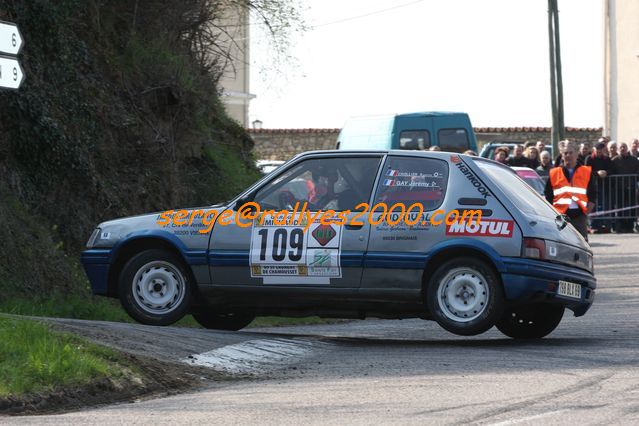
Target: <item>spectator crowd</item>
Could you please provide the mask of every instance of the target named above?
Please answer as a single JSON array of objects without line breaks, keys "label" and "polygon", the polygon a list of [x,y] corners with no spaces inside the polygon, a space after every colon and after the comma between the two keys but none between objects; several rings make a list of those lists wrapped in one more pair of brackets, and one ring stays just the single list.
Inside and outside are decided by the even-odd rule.
[{"label": "spectator crowd", "polygon": [[[579,144],[577,152],[577,164],[592,167],[592,178],[596,183],[596,200],[590,200],[596,207],[590,215],[590,228],[592,233],[601,233],[614,232],[618,233],[639,232],[639,225],[637,225],[637,211],[639,172],[639,139],[635,139],[629,144],[622,142],[618,143],[602,136],[592,148],[586,143]],[[564,166],[564,152],[567,145],[576,146],[567,140],[559,143],[560,152],[553,160],[543,141],[528,141],[511,149],[507,146],[499,146],[495,151],[494,160],[512,167],[527,167],[534,170],[546,182],[552,167]]]}]

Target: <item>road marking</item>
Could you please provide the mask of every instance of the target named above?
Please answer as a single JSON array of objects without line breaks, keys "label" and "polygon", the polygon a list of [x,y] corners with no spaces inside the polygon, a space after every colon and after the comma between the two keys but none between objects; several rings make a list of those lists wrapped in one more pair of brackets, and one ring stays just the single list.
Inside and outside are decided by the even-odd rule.
[{"label": "road marking", "polygon": [[182,362],[206,367],[230,374],[243,374],[256,375],[283,368],[310,355],[328,344],[319,342],[277,338],[275,339],[263,339],[251,340],[237,344],[230,345],[199,354],[195,354],[183,359]]},{"label": "road marking", "polygon": [[491,424],[491,426],[500,426],[511,425],[525,422],[551,416],[563,412],[570,411],[570,409],[561,409],[535,415],[520,418]]}]

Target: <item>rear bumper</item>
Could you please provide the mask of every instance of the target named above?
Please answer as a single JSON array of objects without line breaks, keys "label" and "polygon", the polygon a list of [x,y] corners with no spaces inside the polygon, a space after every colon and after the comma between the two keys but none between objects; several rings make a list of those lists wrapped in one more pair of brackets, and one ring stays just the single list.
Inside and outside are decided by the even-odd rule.
[{"label": "rear bumper", "polygon": [[[511,302],[536,302],[559,303],[572,310],[576,316],[584,315],[592,304],[595,296],[596,282],[594,275],[584,270],[542,261],[518,258],[503,258],[505,268],[501,274],[507,300]],[[557,294],[559,280],[576,283],[582,286],[580,299],[568,297]]]},{"label": "rear bumper", "polygon": [[93,294],[100,295],[107,295],[108,287],[108,279],[111,257],[111,249],[90,249],[82,252],[81,257],[81,262],[90,282]]}]

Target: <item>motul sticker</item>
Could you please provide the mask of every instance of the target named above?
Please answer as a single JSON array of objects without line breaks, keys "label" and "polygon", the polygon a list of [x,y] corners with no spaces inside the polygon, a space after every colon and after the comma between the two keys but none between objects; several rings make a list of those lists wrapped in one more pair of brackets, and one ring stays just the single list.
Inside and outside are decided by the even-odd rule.
[{"label": "motul sticker", "polygon": [[514,221],[508,220],[501,220],[483,219],[478,222],[475,220],[460,222],[456,222],[446,227],[446,235],[472,236],[495,237],[504,237],[508,238],[512,237],[514,228]]}]

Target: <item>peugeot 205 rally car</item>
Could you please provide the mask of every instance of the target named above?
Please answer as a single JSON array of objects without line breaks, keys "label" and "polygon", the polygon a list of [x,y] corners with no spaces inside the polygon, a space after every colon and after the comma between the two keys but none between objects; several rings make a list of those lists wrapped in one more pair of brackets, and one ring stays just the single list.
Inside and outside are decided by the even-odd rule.
[{"label": "peugeot 205 rally car", "polygon": [[[103,222],[93,233],[81,258],[95,294],[119,298],[126,311],[141,324],[170,325],[190,312],[203,327],[238,331],[260,315],[307,316],[350,318],[420,318],[434,320],[451,333],[474,336],[494,326],[513,338],[540,338],[558,326],[567,307],[576,316],[584,315],[593,302],[596,284],[592,252],[581,235],[538,194],[507,167],[489,160],[449,152],[389,151],[320,151],[300,154],[226,204],[194,209],[175,210]],[[455,221],[452,211],[481,213],[480,221]],[[325,221],[308,213],[325,211]]]}]

